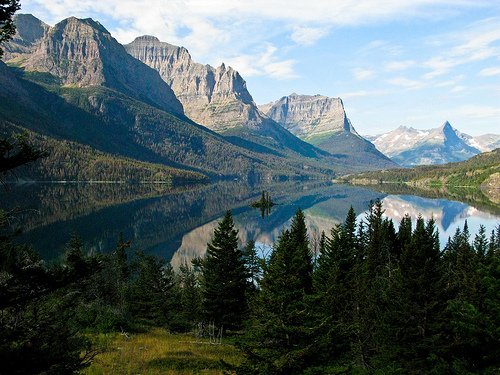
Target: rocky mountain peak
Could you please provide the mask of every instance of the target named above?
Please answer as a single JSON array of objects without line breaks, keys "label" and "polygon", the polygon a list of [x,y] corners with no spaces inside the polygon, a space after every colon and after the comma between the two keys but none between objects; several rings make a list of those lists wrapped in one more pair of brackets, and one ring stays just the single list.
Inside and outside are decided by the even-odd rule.
[{"label": "rocky mountain peak", "polygon": [[346,115],[343,103],[340,98],[332,98],[317,94],[313,96],[307,95],[300,95],[293,93],[271,104],[265,105],[260,107],[266,115],[280,124],[299,137],[304,138],[308,138],[343,132],[352,132],[357,135]]},{"label": "rocky mountain peak", "polygon": [[101,86],[111,88],[147,102],[167,111],[178,114],[183,114],[182,106],[168,85],[163,82],[158,73],[131,57],[100,23],[89,18],[85,19],[70,17],[58,23],[53,27],[47,27],[40,39],[34,43],[29,43],[30,39],[24,40],[23,35],[34,35],[29,31],[36,22],[32,20],[25,22],[26,17],[19,17],[20,23],[15,25],[18,29],[19,39],[11,42],[18,50],[22,50],[17,57],[22,67],[29,71],[38,71],[47,72],[59,78],[62,84],[80,87]]},{"label": "rocky mountain peak", "polygon": [[172,88],[183,105],[186,115],[195,121],[213,130],[221,132],[240,126],[246,126],[257,127],[265,121],[249,93],[244,80],[237,71],[223,63],[219,67],[215,68],[209,65],[203,65],[193,61],[187,49],[169,44],[149,37],[139,37],[125,47],[129,54],[158,71],[160,75]]},{"label": "rocky mountain peak", "polygon": [[44,34],[49,28],[49,26],[31,14],[19,14],[14,17],[16,28],[16,35],[13,37],[23,41],[30,44],[42,38]]},{"label": "rocky mountain peak", "polygon": [[157,37],[150,35],[144,35],[142,36],[136,37],[134,40],[134,42],[139,42],[143,41],[150,42],[160,42],[160,41]]},{"label": "rocky mountain peak", "polygon": [[4,44],[5,56],[4,54],[4,61],[15,60],[30,52],[34,45],[39,42],[50,28],[51,27],[37,18],[30,14],[18,14],[14,16],[14,21],[16,25],[16,32],[11,41]]}]

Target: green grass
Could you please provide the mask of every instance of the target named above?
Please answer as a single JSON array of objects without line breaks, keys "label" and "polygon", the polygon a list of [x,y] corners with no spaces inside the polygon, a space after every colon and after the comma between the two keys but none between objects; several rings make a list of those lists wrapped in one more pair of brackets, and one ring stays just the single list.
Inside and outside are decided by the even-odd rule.
[{"label": "green grass", "polygon": [[102,352],[95,357],[92,365],[85,370],[83,374],[202,374],[222,374],[233,366],[240,364],[242,360],[242,354],[233,346],[229,344],[214,345],[190,335],[172,334],[163,329],[156,328],[147,333],[133,334],[128,338],[118,333],[108,334],[100,334],[94,338]]}]

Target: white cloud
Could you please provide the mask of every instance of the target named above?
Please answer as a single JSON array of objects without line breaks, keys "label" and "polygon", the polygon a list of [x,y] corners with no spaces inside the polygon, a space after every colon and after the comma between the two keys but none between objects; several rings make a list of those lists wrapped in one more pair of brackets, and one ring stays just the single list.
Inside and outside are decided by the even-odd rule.
[{"label": "white cloud", "polygon": [[277,49],[273,44],[268,44],[263,52],[255,54],[244,54],[230,58],[226,60],[226,63],[238,71],[244,76],[269,76],[273,78],[282,80],[289,79],[293,79],[298,77],[294,70],[295,61],[291,59],[280,60],[276,55]]},{"label": "white cloud", "polygon": [[313,45],[320,39],[328,34],[328,28],[302,27],[296,27],[291,35],[291,39],[296,43],[300,45],[307,46]]},{"label": "white cloud", "polygon": [[486,68],[481,70],[479,73],[480,76],[490,77],[491,76],[500,76],[500,67],[489,67],[491,68]]},{"label": "white cloud", "polygon": [[[451,4],[455,9],[476,6],[472,0],[384,0],[384,6],[371,0],[293,0],[275,0],[271,2],[267,0],[165,0],[23,0],[23,10],[34,13],[45,21],[52,24],[72,15],[79,17],[92,17],[101,21],[120,42],[125,43],[132,41],[135,36],[146,34],[154,35],[167,42],[187,47],[195,60],[217,64],[214,60],[216,56],[222,56],[225,61],[233,56],[244,55],[276,37],[285,40],[289,38],[299,45],[312,45],[327,34],[332,27],[362,25],[414,17],[426,18],[440,16]],[[275,76],[289,75],[293,61],[276,61],[268,64],[268,71]]]},{"label": "white cloud", "polygon": [[[441,39],[433,42],[438,43],[444,51],[440,54],[429,59],[422,64],[431,70],[422,77],[429,80],[447,74],[458,66],[485,60],[491,58],[500,56],[500,47],[497,45],[500,40],[500,29],[497,27],[500,22],[500,18],[489,18],[471,25],[460,32],[442,36]],[[448,48],[444,47],[448,44]]]},{"label": "white cloud", "polygon": [[427,83],[418,80],[414,80],[403,77],[398,77],[388,80],[387,82],[393,85],[403,87],[403,88],[412,90],[417,89],[421,89],[427,87]]},{"label": "white cloud", "polygon": [[367,80],[373,78],[374,74],[373,70],[368,69],[356,68],[352,70],[352,73],[355,79],[359,81],[362,81]]},{"label": "white cloud", "polygon": [[450,91],[450,92],[455,93],[456,93],[460,92],[465,91],[466,87],[461,85],[456,85],[458,86],[454,86]]},{"label": "white cloud", "polygon": [[387,94],[389,92],[386,90],[361,90],[357,91],[342,93],[338,96],[344,100],[355,98],[358,98],[378,96]]},{"label": "white cloud", "polygon": [[401,71],[406,70],[416,65],[416,61],[412,60],[400,60],[398,61],[392,61],[386,64],[386,70],[393,72],[394,71]]}]

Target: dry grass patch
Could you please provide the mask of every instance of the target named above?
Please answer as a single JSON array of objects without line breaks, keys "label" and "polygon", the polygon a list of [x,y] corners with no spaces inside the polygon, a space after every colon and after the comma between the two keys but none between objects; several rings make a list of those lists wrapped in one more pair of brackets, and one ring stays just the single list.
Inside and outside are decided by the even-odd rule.
[{"label": "dry grass patch", "polygon": [[171,334],[162,329],[155,329],[147,333],[130,335],[128,339],[122,335],[117,333],[96,336],[96,340],[103,352],[96,356],[91,366],[85,370],[83,374],[214,374],[222,374],[233,366],[239,364],[242,359],[241,353],[233,346],[228,344],[215,345],[209,344],[207,340],[201,340],[189,335]]}]

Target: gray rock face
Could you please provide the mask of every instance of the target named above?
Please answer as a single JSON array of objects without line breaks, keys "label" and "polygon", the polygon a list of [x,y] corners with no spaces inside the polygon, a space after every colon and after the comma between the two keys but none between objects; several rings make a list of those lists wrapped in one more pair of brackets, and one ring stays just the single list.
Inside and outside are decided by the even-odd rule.
[{"label": "gray rock face", "polygon": [[177,114],[183,114],[182,106],[169,86],[164,83],[156,71],[146,66],[130,56],[125,50],[110,34],[101,24],[91,19],[79,19],[72,17],[62,21],[51,28],[38,21],[32,16],[17,17],[18,38],[10,43],[11,51],[17,47],[17,54],[10,52],[6,59],[13,58],[16,63],[28,71],[36,71],[47,72],[60,79],[61,84],[74,87],[102,86],[114,89],[138,99],[143,100],[169,112]]},{"label": "gray rock face", "polygon": [[244,126],[257,128],[264,122],[264,118],[259,112],[247,88],[246,83],[237,71],[223,64],[217,68],[196,63],[192,59],[187,49],[159,41],[155,36],[140,36],[125,47],[129,54],[158,71],[163,79],[169,84],[183,105],[186,115],[195,121],[215,131],[222,132],[235,127]]},{"label": "gray rock face", "polygon": [[246,87],[246,83],[237,71],[223,64],[217,68],[200,64],[194,62],[186,49],[162,42],[152,36],[144,36],[136,38],[132,43],[125,46],[126,50],[134,57],[158,71],[163,79],[170,85],[183,105],[186,115],[196,122],[210,129],[223,134],[232,142],[256,151],[276,153],[295,154],[308,157],[324,156],[324,153],[296,137],[280,125],[264,116],[257,107]]},{"label": "gray rock face", "polygon": [[395,161],[404,166],[411,166],[431,164],[441,164],[452,162],[463,161],[479,153],[480,150],[468,144],[464,141],[462,133],[452,127],[449,122],[445,122],[441,127],[427,130],[419,130],[409,127],[402,126],[390,132],[376,136],[373,142],[378,149]]},{"label": "gray rock face", "polygon": [[39,42],[50,28],[49,26],[30,14],[19,14],[14,16],[14,21],[16,25],[16,33],[11,40],[4,45],[5,51],[4,60],[14,60],[21,57],[25,54],[30,53],[35,44]]},{"label": "gray rock face", "polygon": [[305,95],[298,95],[294,93],[275,102],[264,105],[259,107],[267,116],[280,124],[297,136],[306,140],[338,133],[345,131],[357,134],[351,124],[346,115],[341,98],[331,98],[320,95],[311,96]]}]

